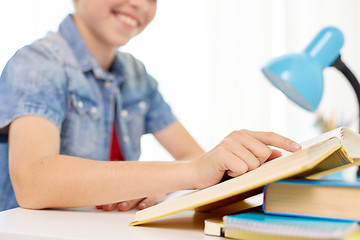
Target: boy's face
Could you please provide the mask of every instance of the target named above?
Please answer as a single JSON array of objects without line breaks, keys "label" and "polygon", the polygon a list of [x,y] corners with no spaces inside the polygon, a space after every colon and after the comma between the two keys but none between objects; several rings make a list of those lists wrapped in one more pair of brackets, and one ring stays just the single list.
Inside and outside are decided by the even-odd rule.
[{"label": "boy's face", "polygon": [[149,24],[154,17],[156,10],[156,0],[75,0],[75,11],[74,15],[77,25],[86,33],[85,37],[89,38],[93,41],[98,41],[109,46],[117,47],[125,44],[133,37],[143,31],[145,27]]}]

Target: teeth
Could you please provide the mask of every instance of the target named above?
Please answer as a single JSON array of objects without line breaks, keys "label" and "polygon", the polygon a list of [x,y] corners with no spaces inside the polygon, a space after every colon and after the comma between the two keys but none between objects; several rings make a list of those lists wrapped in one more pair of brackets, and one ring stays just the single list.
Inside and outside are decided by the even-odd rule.
[{"label": "teeth", "polygon": [[120,20],[129,25],[133,27],[136,27],[137,26],[137,22],[133,19],[127,16],[123,15],[122,14],[119,18]]}]

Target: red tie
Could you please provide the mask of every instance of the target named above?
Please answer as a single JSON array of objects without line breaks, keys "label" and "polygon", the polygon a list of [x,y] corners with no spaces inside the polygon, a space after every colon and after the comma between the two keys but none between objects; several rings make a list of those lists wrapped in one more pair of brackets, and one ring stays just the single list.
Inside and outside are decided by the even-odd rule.
[{"label": "red tie", "polygon": [[115,125],[115,123],[114,122],[112,130],[112,134],[110,142],[109,160],[112,161],[117,161],[124,160],[122,152],[120,146],[117,136]]}]

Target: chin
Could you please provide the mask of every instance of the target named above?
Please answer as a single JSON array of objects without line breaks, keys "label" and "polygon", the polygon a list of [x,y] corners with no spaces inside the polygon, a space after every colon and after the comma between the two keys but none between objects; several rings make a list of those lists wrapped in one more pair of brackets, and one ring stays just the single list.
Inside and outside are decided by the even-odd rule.
[{"label": "chin", "polygon": [[119,39],[113,39],[115,40],[111,42],[112,45],[118,47],[120,47],[125,45],[132,39],[130,38],[123,38]]}]

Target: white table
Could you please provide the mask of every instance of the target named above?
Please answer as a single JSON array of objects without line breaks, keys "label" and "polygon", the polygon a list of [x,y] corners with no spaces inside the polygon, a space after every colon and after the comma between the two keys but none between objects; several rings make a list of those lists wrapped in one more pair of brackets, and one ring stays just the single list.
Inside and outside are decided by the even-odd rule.
[{"label": "white table", "polygon": [[176,214],[144,225],[132,227],[128,225],[134,218],[135,210],[127,212],[106,212],[92,208],[84,208],[53,210],[29,210],[21,208],[16,208],[9,210],[0,212],[0,239],[24,240],[63,239],[123,239],[128,240],[133,239],[160,240],[165,239],[169,240],[206,239],[221,239],[216,237],[206,236],[203,232],[203,219],[213,216],[201,214],[194,214],[194,211],[187,211]]}]

